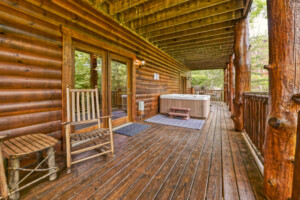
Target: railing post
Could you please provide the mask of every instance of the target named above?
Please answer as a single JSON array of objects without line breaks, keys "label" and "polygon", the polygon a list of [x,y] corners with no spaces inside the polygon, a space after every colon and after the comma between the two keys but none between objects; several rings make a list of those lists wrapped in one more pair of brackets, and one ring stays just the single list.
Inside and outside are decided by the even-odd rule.
[{"label": "railing post", "polygon": [[299,60],[300,56],[299,33],[300,23],[299,12],[300,2],[297,0],[267,0],[269,27],[269,59],[270,65],[265,67],[269,70],[270,95],[269,93],[269,111],[267,119],[267,138],[265,152],[264,175],[264,188],[265,194],[268,199],[286,200],[292,198],[292,190],[294,170],[294,165],[297,129],[297,111],[299,111],[299,106],[292,99],[293,93],[300,92],[300,65]]},{"label": "railing post", "polygon": [[234,109],[234,113],[233,118],[234,122],[234,126],[237,131],[241,131],[243,128],[243,104],[242,97],[244,92],[249,92],[251,88],[250,87],[250,64],[249,41],[249,21],[248,16],[247,18],[243,18],[238,21],[235,26],[235,43],[234,47],[235,53],[235,67],[236,71],[235,80],[235,88]]},{"label": "railing post", "polygon": [[224,100],[227,104],[228,100],[227,95],[228,95],[227,91],[228,89],[228,85],[227,81],[228,83],[227,79],[228,75],[227,77],[228,68],[229,64],[227,64],[227,66],[224,70]]}]

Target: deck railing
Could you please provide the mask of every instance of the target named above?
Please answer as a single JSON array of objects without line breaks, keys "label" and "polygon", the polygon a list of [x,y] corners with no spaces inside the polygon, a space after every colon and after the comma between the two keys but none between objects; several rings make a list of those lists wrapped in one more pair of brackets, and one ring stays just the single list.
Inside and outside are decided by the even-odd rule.
[{"label": "deck railing", "polygon": [[224,101],[224,90],[204,90],[194,89],[194,93],[196,94],[205,95],[210,95],[211,99],[211,101]]},{"label": "deck railing", "polygon": [[243,97],[244,107],[244,128],[247,135],[261,155],[260,158],[263,162],[264,150],[264,144],[266,135],[265,134],[266,125],[268,108],[268,97],[267,93],[244,93]]}]

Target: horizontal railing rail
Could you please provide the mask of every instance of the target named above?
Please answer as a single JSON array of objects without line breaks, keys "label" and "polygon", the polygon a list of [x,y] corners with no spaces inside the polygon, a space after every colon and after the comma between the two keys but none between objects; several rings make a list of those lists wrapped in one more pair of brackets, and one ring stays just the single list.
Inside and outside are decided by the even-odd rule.
[{"label": "horizontal railing rail", "polygon": [[243,114],[244,120],[243,119],[244,125],[244,129],[249,138],[255,146],[257,150],[260,155],[258,155],[262,162],[263,162],[264,152],[264,145],[266,137],[266,127],[268,108],[268,93],[252,92],[250,93],[244,93],[243,96],[244,116]]},{"label": "horizontal railing rail", "polygon": [[194,89],[194,93],[196,94],[205,95],[210,95],[212,101],[224,101],[224,90],[204,90]]}]

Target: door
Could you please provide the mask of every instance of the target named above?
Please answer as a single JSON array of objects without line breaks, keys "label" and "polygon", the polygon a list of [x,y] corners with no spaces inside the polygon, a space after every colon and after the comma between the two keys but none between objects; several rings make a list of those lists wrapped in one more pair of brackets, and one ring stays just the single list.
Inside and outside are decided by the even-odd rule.
[{"label": "door", "polygon": [[186,93],[186,89],[187,83],[186,77],[182,76],[180,76],[180,92],[181,94],[185,94]]},{"label": "door", "polygon": [[112,120],[113,126],[117,126],[125,123],[131,121],[131,104],[132,88],[131,79],[132,81],[131,72],[131,60],[121,56],[114,54],[109,54],[109,66],[108,70],[109,86],[108,84],[109,98],[108,102],[109,108],[109,112],[112,116]]},{"label": "door", "polygon": [[[105,52],[97,48],[91,47],[78,42],[73,42],[74,49],[73,53],[74,57],[74,65],[73,69],[74,69],[72,80],[72,88],[79,89],[88,89],[97,87],[99,92],[99,98],[100,114],[101,116],[105,115],[106,100],[105,102],[106,97],[104,88],[106,84],[105,81],[105,74],[103,74],[103,70],[105,67],[104,62],[105,64],[105,56],[106,56]],[[97,126],[97,123],[89,123],[91,124],[77,125],[75,128],[76,131],[87,128]],[[89,113],[85,107],[86,111],[85,113]]]}]

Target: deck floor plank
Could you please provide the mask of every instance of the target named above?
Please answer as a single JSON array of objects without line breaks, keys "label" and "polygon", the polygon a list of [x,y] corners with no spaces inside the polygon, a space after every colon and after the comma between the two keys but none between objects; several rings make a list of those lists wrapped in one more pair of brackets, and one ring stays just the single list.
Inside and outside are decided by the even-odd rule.
[{"label": "deck floor plank", "polygon": [[[265,199],[262,188],[263,179],[241,134],[233,130],[233,125],[227,106],[222,102],[212,102],[211,112],[202,129],[196,130],[164,125],[146,123],[152,127],[133,137],[115,134],[115,157],[105,159],[101,157],[73,166],[72,173],[67,175],[65,168],[61,169],[57,180],[50,182],[46,180],[21,192],[21,199],[109,199],[113,200],[120,199],[189,199],[193,200],[216,199],[234,200],[239,199]],[[60,166],[64,166],[64,156],[56,156]],[[88,156],[86,154],[82,154],[78,157]]]},{"label": "deck floor plank", "polygon": [[253,191],[251,185],[248,175],[247,170],[244,164],[243,158],[239,148],[238,143],[235,138],[236,134],[242,134],[235,131],[234,130],[234,126],[232,120],[229,119],[230,116],[228,112],[226,118],[226,122],[229,138],[229,142],[232,150],[232,154],[233,158],[236,177],[237,186],[238,186],[239,195],[240,199],[244,200],[251,200],[255,199],[255,196]]},{"label": "deck floor plank", "polygon": [[[228,134],[225,120],[220,120],[221,125],[222,145],[222,159],[223,179],[223,190],[224,200],[237,200],[239,199],[239,195],[236,181],[236,177],[234,169],[234,166],[231,147],[229,143],[229,138]],[[225,107],[222,107],[223,111],[224,111],[222,116],[220,118],[225,119],[226,115],[225,114],[227,107],[223,106]]]}]

